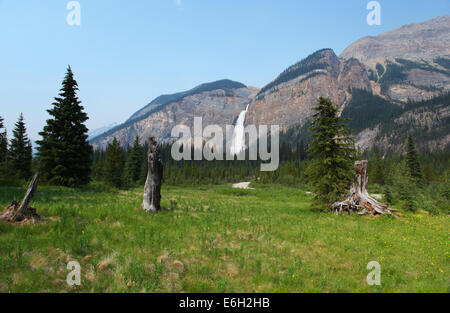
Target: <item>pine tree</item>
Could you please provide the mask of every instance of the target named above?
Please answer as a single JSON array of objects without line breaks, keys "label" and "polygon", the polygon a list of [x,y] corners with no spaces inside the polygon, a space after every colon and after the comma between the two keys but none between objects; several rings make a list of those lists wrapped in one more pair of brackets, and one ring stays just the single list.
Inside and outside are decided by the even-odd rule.
[{"label": "pine tree", "polygon": [[427,182],[434,182],[439,180],[438,177],[431,166],[428,164],[427,163],[424,167],[423,171],[424,177]]},{"label": "pine tree", "polygon": [[38,155],[40,163],[40,170],[42,179],[52,184],[67,186],[77,186],[89,183],[91,167],[92,147],[87,141],[88,135],[88,130],[84,123],[89,119],[76,94],[78,90],[78,85],[69,66],[58,97],[56,97],[52,109],[47,111],[52,117],[47,123],[40,135],[42,136],[42,140],[38,141]]},{"label": "pine tree", "polygon": [[417,210],[416,188],[415,186],[414,188],[414,182],[411,182],[411,180],[415,180],[411,177],[406,177],[408,178],[404,178],[400,186],[400,196],[403,201],[404,199],[404,201],[403,205],[405,209],[412,212],[416,212]]},{"label": "pine tree", "polygon": [[4,169],[7,157],[8,149],[7,133],[3,123],[4,119],[0,116],[0,171],[3,171]]},{"label": "pine tree", "polygon": [[313,139],[307,152],[314,158],[307,169],[307,175],[316,195],[316,202],[321,205],[325,204],[330,205],[337,200],[347,191],[352,179],[355,153],[354,144],[345,125],[345,119],[338,116],[338,109],[332,104],[331,99],[320,97],[317,105],[314,109],[314,120],[310,129]]},{"label": "pine tree", "polygon": [[418,152],[417,151],[411,134],[409,134],[407,142],[407,156],[406,158],[408,166],[410,176],[417,182],[419,183],[423,181],[423,175],[421,167],[419,160]]},{"label": "pine tree", "polygon": [[298,144],[297,142],[296,153],[296,159],[302,161],[306,159],[306,154],[304,140],[302,139]]},{"label": "pine tree", "polygon": [[376,147],[375,152],[375,157],[373,162],[372,181],[374,183],[376,183],[382,185],[385,183],[384,170],[383,162],[381,158],[380,151],[378,147]]},{"label": "pine tree", "polygon": [[103,179],[103,175],[104,155],[104,151],[102,150],[95,150],[93,154],[93,161],[91,173],[91,176],[94,181],[102,181]]},{"label": "pine tree", "polygon": [[385,187],[384,194],[385,192],[384,198],[387,204],[392,205],[394,202],[394,200],[392,192],[389,186],[387,184]]},{"label": "pine tree", "polygon": [[133,186],[140,180],[141,176],[141,171],[143,170],[144,154],[142,147],[139,142],[139,138],[140,137],[136,136],[133,146],[127,156],[126,164],[125,169],[125,182],[128,187]]},{"label": "pine tree", "polygon": [[30,141],[26,133],[26,127],[24,121],[23,114],[21,114],[18,121],[15,125],[15,129],[13,131],[13,138],[11,139],[8,157],[10,161],[11,170],[17,177],[22,178],[28,179],[31,175],[32,155],[32,146]]},{"label": "pine tree", "polygon": [[116,138],[114,138],[113,142],[108,145],[106,150],[105,161],[103,167],[104,172],[103,174],[105,182],[111,186],[118,188],[122,187],[122,177],[125,160],[125,151],[120,145]]}]

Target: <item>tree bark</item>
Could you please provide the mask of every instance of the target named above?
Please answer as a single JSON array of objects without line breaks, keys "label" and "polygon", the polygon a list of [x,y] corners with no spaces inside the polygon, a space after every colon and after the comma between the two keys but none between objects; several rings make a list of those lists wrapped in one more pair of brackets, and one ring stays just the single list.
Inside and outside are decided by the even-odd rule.
[{"label": "tree bark", "polygon": [[22,223],[29,222],[34,224],[43,218],[37,214],[35,209],[28,206],[34,194],[37,189],[38,183],[38,173],[36,173],[32,179],[30,183],[27,191],[21,203],[20,204],[15,201],[13,201],[9,207],[4,211],[0,215],[0,219],[3,220],[14,223]]},{"label": "tree bark", "polygon": [[19,208],[17,213],[20,214],[26,214],[28,209],[28,205],[32,197],[33,197],[38,185],[38,178],[39,174],[37,172],[32,179],[32,181],[31,181],[27,191],[21,204]]},{"label": "tree bark", "polygon": [[143,210],[148,212],[152,212],[159,211],[161,208],[160,204],[161,196],[161,189],[163,173],[163,165],[160,158],[160,152],[158,148],[157,143],[154,137],[150,137],[148,144],[148,170],[147,177],[145,185],[143,203]]},{"label": "tree bark", "polygon": [[381,214],[382,215],[392,215],[392,210],[388,206],[377,201],[370,196],[367,191],[368,179],[367,171],[368,161],[357,161],[355,164],[355,175],[353,183],[350,190],[349,197],[345,201],[333,203],[333,209],[337,215],[343,212],[351,213],[354,212],[359,212],[361,215],[369,213],[373,215]]}]

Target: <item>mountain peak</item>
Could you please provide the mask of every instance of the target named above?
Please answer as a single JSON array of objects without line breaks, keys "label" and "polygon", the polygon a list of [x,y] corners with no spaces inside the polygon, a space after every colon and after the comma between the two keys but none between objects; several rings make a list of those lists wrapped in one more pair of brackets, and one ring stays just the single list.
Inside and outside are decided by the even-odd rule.
[{"label": "mountain peak", "polygon": [[192,91],[196,91],[200,92],[213,90],[224,89],[234,89],[247,88],[247,86],[239,82],[228,79],[224,79],[216,81],[202,84],[190,90]]},{"label": "mountain peak", "polygon": [[344,50],[340,56],[345,59],[354,58],[358,58],[362,63],[373,65],[377,59],[411,58],[416,59],[433,60],[435,57],[450,54],[450,19],[450,15],[435,18],[422,23],[416,23],[405,25],[393,30],[386,32],[374,37],[369,36],[361,38]]},{"label": "mountain peak", "polygon": [[205,83],[197,86],[189,90],[172,94],[161,95],[153,100],[151,102],[131,116],[128,121],[143,118],[152,112],[162,107],[171,103],[179,101],[186,97],[205,92],[216,90],[232,90],[236,89],[247,88],[247,86],[239,82],[228,79],[224,79],[216,81]]},{"label": "mountain peak", "polygon": [[311,74],[319,70],[330,70],[333,76],[337,76],[339,69],[335,67],[338,62],[338,58],[332,49],[326,48],[327,49],[322,49],[315,52],[299,62],[291,66],[284,71],[273,81],[261,89],[260,94],[262,94],[274,88],[281,84],[289,81],[304,75]]}]

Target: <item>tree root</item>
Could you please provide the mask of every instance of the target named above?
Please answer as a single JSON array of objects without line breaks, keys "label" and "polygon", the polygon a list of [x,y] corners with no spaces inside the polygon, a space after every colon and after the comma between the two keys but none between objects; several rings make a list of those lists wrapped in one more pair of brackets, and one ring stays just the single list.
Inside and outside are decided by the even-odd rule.
[{"label": "tree root", "polygon": [[345,200],[341,202],[337,202],[332,205],[333,210],[336,214],[340,214],[346,212],[349,214],[356,212],[361,215],[367,214],[378,215],[393,215],[394,210],[388,207],[388,205],[381,203],[376,200],[369,195],[366,188],[368,183],[367,166],[369,161],[359,161],[355,163],[355,178],[349,193],[349,197]]}]

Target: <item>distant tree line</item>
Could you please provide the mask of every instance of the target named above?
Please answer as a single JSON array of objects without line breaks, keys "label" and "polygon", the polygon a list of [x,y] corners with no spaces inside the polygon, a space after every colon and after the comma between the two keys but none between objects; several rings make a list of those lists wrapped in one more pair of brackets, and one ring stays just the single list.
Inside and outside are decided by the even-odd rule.
[{"label": "distant tree line", "polygon": [[[354,159],[369,159],[369,187],[372,191],[383,193],[387,203],[398,203],[412,212],[425,207],[432,212],[448,212],[450,191],[448,182],[449,170],[449,151],[442,147],[443,152],[418,154],[412,132],[404,144],[404,155],[384,155],[377,147],[362,154],[355,149],[346,124],[346,119],[338,116],[337,111],[329,99],[319,98],[312,124],[306,125],[301,129],[309,129],[309,137],[298,137],[295,132],[288,131],[281,134],[280,163],[278,170],[271,172],[260,172],[261,160],[251,161],[176,161],[171,158],[171,144],[162,144],[160,148],[164,166],[164,183],[171,185],[195,185],[233,183],[244,181],[266,184],[285,184],[291,186],[307,186],[315,193],[317,202],[328,204],[345,193],[351,178]],[[33,160],[31,143],[26,131],[24,116],[20,115],[9,141],[3,120],[0,116],[0,176],[9,178],[29,179],[33,171],[40,171],[43,182],[48,184],[75,187],[87,184],[92,181],[99,182],[115,188],[132,188],[144,185],[147,173],[147,145],[137,136],[132,146],[124,147],[116,138],[103,150],[93,150],[87,139],[87,130],[85,123],[88,118],[77,96],[78,85],[69,66],[59,94],[49,112],[51,117],[40,134],[42,139],[37,141],[38,151]],[[434,100],[429,100],[422,103],[408,103],[407,106],[412,107],[432,104]],[[439,103],[448,98],[446,94],[434,101]]]}]

